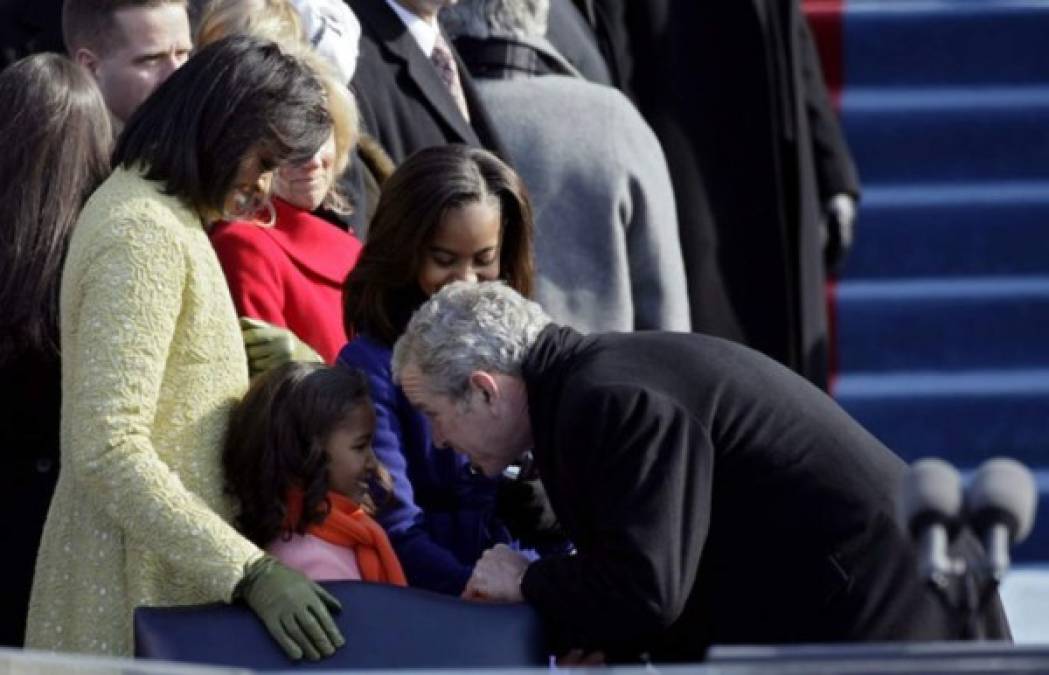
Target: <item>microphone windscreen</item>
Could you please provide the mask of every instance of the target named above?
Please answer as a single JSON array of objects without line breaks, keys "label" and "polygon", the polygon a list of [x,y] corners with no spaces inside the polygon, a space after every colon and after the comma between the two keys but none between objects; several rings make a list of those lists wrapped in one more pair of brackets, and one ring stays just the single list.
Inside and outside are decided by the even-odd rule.
[{"label": "microphone windscreen", "polygon": [[984,463],[974,476],[966,492],[966,509],[975,528],[980,531],[997,521],[1009,527],[1011,543],[1018,543],[1028,536],[1033,526],[1037,504],[1037,488],[1033,475],[1023,464],[1009,458],[995,458]]},{"label": "microphone windscreen", "polygon": [[952,465],[940,459],[930,458],[915,462],[905,474],[901,487],[898,504],[898,516],[901,527],[913,533],[932,522],[944,524],[952,531],[960,520],[963,505],[960,474]]}]

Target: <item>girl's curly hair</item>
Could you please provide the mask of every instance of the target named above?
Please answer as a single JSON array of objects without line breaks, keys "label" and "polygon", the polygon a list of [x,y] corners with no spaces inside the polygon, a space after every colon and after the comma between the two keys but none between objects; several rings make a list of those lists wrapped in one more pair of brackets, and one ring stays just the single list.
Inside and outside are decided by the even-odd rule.
[{"label": "girl's curly hair", "polygon": [[[367,380],[359,370],[314,363],[291,362],[273,369],[256,378],[245,396],[232,413],[223,453],[225,491],[239,502],[236,527],[253,542],[263,548],[278,537],[303,533],[308,525],[322,522],[330,511],[328,469],[329,461],[324,442],[334,430],[347,421],[351,412],[361,406],[371,407]],[[291,487],[299,487],[304,494],[302,514],[297,523],[286,524],[286,497]],[[373,492],[383,499],[390,494],[391,484],[388,472],[381,465],[372,477]],[[369,513],[375,513],[375,500],[369,495],[360,505]]]}]

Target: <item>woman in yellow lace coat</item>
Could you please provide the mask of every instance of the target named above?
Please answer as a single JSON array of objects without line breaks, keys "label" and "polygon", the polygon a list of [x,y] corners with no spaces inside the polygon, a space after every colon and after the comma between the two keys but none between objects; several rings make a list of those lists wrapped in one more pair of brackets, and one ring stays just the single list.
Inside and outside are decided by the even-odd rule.
[{"label": "woman in yellow lace coat", "polygon": [[[229,601],[241,594],[292,657],[328,654],[342,642],[326,610],[330,599],[304,578],[273,562],[229,525],[230,509],[221,490],[220,453],[230,408],[248,387],[248,371],[237,319],[223,275],[203,227],[221,216],[249,217],[264,210],[272,170],[278,163],[312,154],[331,132],[322,86],[305,66],[269,42],[234,37],[208,46],[172,76],[141,107],[121,136],[114,157],[115,171],[87,202],[72,236],[59,299],[62,360],[61,472],[40,548],[28,621],[27,644],[30,648],[125,655],[132,654],[132,612],[136,606]],[[279,611],[319,620],[321,633],[289,635],[281,633]]]}]

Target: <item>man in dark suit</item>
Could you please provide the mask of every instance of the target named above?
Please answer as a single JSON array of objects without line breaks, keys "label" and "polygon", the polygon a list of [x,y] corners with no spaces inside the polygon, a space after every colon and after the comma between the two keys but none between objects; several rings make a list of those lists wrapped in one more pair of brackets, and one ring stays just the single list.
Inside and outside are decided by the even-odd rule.
[{"label": "man in dark suit", "polygon": [[[398,163],[417,150],[436,145],[460,143],[486,148],[505,158],[502,146],[478,97],[465,67],[440,29],[437,17],[440,9],[454,0],[347,0],[363,27],[358,64],[351,86],[357,98],[363,126]],[[461,97],[447,84],[435,63],[443,44],[450,57],[453,70],[461,88]]]},{"label": "man in dark suit", "polygon": [[[921,578],[910,537],[894,522],[894,493],[906,466],[823,393],[773,360],[732,342],[701,335],[657,332],[583,335],[552,324],[539,307],[498,283],[448,285],[418,311],[394,349],[393,369],[410,401],[430,418],[435,439],[468,456],[476,469],[494,476],[530,448],[554,510],[579,553],[532,562],[502,546],[484,553],[467,585],[465,595],[499,601],[529,601],[550,624],[557,648],[604,652],[612,660],[697,661],[711,643],[769,643],[952,639],[966,635],[966,617],[952,610]],[[979,619],[984,636],[1008,638],[1010,632],[996,594],[992,594]],[[971,536],[962,536],[956,551],[978,570],[982,552]]]},{"label": "man in dark suit", "polygon": [[587,0],[618,86],[629,93],[662,142],[673,178],[695,330],[738,340],[776,359],[824,388],[828,378],[828,344],[825,287],[825,254],[830,268],[837,266],[848,247],[860,184],[825,86],[810,32],[797,0],[645,0]]}]

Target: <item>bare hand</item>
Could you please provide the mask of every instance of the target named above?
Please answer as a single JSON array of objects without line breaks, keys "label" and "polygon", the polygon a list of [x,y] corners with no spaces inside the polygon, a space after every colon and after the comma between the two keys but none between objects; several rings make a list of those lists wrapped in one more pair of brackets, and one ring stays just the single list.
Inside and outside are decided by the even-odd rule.
[{"label": "bare hand", "polygon": [[498,544],[494,547],[484,552],[477,563],[462,595],[464,599],[498,602],[523,602],[520,586],[521,581],[530,562],[524,555],[503,544]]},{"label": "bare hand", "polygon": [[597,651],[586,653],[580,649],[574,649],[556,658],[556,664],[558,668],[584,667],[604,665],[605,661],[605,656],[603,652]]}]

